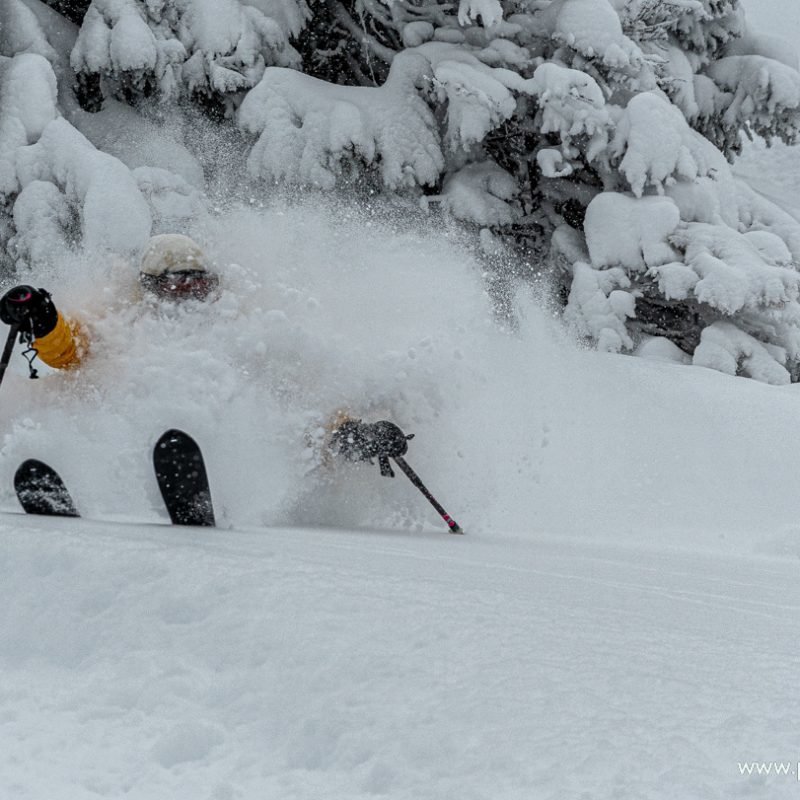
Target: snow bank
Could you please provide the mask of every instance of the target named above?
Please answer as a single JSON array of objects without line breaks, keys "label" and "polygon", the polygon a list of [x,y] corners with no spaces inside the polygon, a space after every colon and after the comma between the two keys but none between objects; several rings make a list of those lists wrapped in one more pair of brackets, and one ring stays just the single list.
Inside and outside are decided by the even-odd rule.
[{"label": "snow bank", "polygon": [[[607,540],[592,524],[593,541],[571,542],[540,532],[518,542],[507,536],[466,537],[300,529],[207,531],[7,517],[0,518],[0,604],[11,611],[0,616],[0,657],[5,695],[0,740],[0,789],[20,800],[56,797],[194,800],[295,800],[299,798],[416,800],[526,798],[533,787],[545,797],[578,800],[590,789],[597,800],[627,797],[660,800],[768,795],[771,800],[794,800],[794,776],[747,777],[737,767],[750,753],[780,752],[799,708],[790,675],[795,646],[780,609],[800,603],[796,574],[796,526],[786,526],[769,545],[785,548],[778,558],[724,556],[732,537],[696,529],[690,550],[670,551],[666,526],[638,529],[627,544]],[[713,474],[703,478],[710,498],[721,490]],[[671,518],[669,487],[662,485],[664,518]],[[713,553],[698,552],[706,541],[715,545]],[[564,769],[565,744],[574,762]]]}]

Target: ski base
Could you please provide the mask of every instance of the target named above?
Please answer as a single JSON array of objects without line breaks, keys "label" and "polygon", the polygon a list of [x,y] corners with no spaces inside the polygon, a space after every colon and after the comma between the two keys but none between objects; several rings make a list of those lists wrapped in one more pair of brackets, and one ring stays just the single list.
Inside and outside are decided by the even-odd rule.
[{"label": "ski base", "polygon": [[185,432],[176,429],[172,429],[165,432],[156,443],[153,453],[153,461],[158,485],[172,524],[211,527],[216,525],[207,473],[201,451],[195,440]]},{"label": "ski base", "polygon": [[80,517],[70,494],[63,481],[56,471],[43,462],[34,459],[30,459],[23,462],[17,470],[14,477],[14,486],[19,501],[26,513],[47,516]]}]

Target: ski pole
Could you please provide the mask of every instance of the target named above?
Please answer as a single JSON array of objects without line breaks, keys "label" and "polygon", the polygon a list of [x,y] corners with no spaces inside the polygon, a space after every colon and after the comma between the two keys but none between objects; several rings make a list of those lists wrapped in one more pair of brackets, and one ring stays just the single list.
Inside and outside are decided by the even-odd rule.
[{"label": "ski pole", "polygon": [[455,534],[463,534],[463,531],[454,519],[449,516],[445,510],[432,495],[412,468],[407,463],[402,456],[393,456],[394,460],[416,488],[423,494],[447,524],[449,528],[449,532]]},{"label": "ski pole", "polygon": [[0,361],[0,384],[2,384],[6,369],[9,363],[19,329],[19,324],[13,324],[10,329]]}]

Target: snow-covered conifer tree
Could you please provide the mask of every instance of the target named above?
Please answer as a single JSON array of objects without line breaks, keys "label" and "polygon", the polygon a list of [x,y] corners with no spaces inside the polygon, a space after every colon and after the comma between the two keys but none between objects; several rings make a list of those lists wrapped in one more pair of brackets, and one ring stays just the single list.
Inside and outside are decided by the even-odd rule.
[{"label": "snow-covered conifer tree", "polygon": [[[793,218],[737,180],[729,167],[747,136],[794,143],[800,124],[800,73],[793,49],[750,30],[738,0],[460,0],[451,6],[427,0],[222,0],[94,0],[59,9],[82,22],[69,57],[82,106],[95,110],[110,96],[145,110],[155,103],[175,111],[174,100],[191,98],[247,138],[250,180],[398,193],[451,215],[475,231],[489,262],[516,261],[511,273],[548,275],[575,331],[606,350],[633,350],[648,336],[666,337],[698,363],[779,383],[800,375],[799,228]],[[41,0],[7,0],[0,30],[0,53],[17,58],[32,54],[52,62],[51,45],[31,21],[31,10]],[[158,200],[166,193],[186,198],[182,213],[191,214],[191,189],[149,169],[133,177],[155,223],[175,213]],[[51,189],[29,190],[18,214],[41,203],[53,225],[71,226],[85,204],[78,193],[65,207]],[[25,188],[15,154],[14,181],[6,181],[4,239],[20,242],[11,208]],[[7,130],[0,139],[0,153],[38,144]],[[62,193],[73,185],[44,175]],[[60,91],[71,74],[62,64]],[[513,256],[496,259],[503,246]]]},{"label": "snow-covered conifer tree", "polygon": [[645,334],[666,336],[701,363],[781,383],[797,371],[797,228],[787,216],[737,183],[727,162],[739,152],[743,134],[794,142],[800,121],[800,72],[788,48],[750,32],[737,0],[540,0],[522,10],[514,3],[463,1],[456,10],[429,4],[400,4],[391,11],[369,2],[325,4],[326,13],[334,22],[327,34],[328,49],[309,64],[310,70],[330,79],[329,59],[346,67],[349,86],[337,86],[284,69],[267,68],[259,85],[245,98],[237,120],[255,138],[249,164],[252,176],[331,187],[357,173],[376,177],[384,190],[422,193],[464,221],[500,233],[538,254],[567,300],[567,318],[578,331],[608,350],[633,349]]}]

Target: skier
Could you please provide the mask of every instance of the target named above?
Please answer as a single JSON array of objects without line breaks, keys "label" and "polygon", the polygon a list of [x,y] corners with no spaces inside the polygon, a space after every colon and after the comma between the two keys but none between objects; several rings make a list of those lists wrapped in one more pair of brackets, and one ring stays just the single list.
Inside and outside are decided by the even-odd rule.
[{"label": "skier", "polygon": [[[77,366],[88,347],[87,333],[79,321],[65,317],[58,310],[47,290],[21,284],[7,291],[0,300],[0,321],[17,329],[21,337],[44,363],[56,369],[69,369]],[[413,483],[435,507],[453,532],[460,532],[459,527],[438,504],[403,458],[413,434],[407,435],[395,424],[386,420],[368,423],[342,412],[336,412],[322,431],[323,446],[322,463],[328,465],[333,457],[349,462],[378,462],[381,474],[390,477],[395,476],[389,459],[393,458]],[[181,301],[190,299],[205,301],[212,297],[219,284],[218,275],[209,269],[209,262],[201,248],[189,237],[178,234],[162,234],[151,238],[143,254],[139,276],[140,285],[145,293],[160,300]],[[193,524],[213,524],[213,514],[198,521],[192,516]],[[0,367],[0,380],[4,369],[5,361]]]},{"label": "skier", "polygon": [[[77,320],[66,318],[58,311],[49,292],[25,284],[11,289],[0,299],[0,320],[9,325],[17,325],[23,340],[30,345],[45,364],[56,369],[66,369],[76,367],[89,346],[84,327]],[[200,247],[190,237],[179,234],[160,234],[150,239],[142,257],[139,282],[146,294],[163,300],[180,301],[188,299],[207,300],[218,287],[219,281],[217,274],[209,269],[209,261]]]}]

